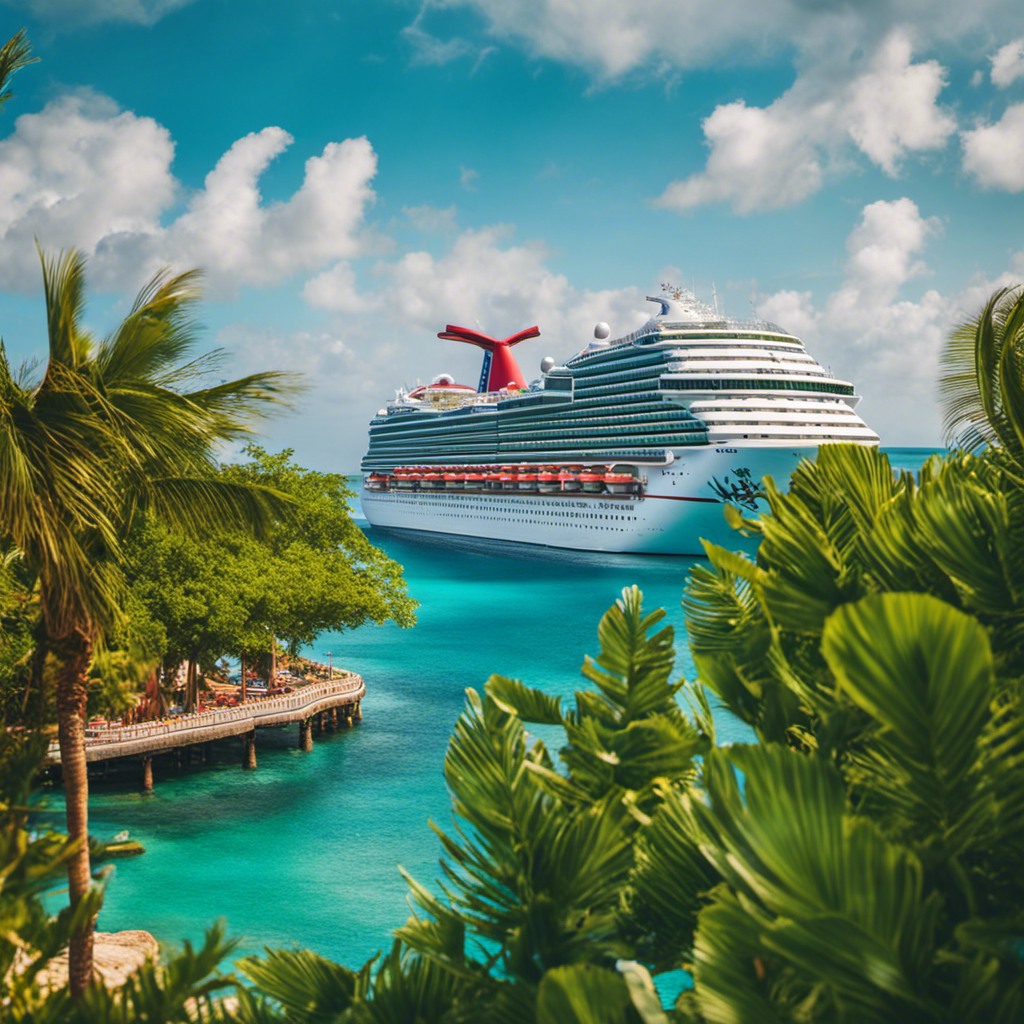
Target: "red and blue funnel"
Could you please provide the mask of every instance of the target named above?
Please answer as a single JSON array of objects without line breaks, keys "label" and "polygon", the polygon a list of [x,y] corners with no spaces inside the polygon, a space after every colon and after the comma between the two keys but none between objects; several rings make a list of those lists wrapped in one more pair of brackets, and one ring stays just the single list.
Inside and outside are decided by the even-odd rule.
[{"label": "red and blue funnel", "polygon": [[445,331],[438,334],[439,338],[473,344],[485,351],[477,392],[492,392],[510,386],[521,389],[526,387],[525,379],[510,349],[514,345],[524,340],[539,336],[539,328],[535,326],[520,331],[504,339],[497,339],[473,330],[448,324]]}]

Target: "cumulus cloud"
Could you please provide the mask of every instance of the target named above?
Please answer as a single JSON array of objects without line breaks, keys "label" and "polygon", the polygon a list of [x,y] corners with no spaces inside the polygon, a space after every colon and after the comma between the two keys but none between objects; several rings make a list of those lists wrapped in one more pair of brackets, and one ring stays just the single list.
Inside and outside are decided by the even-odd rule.
[{"label": "cumulus cloud", "polygon": [[460,183],[465,190],[472,191],[476,189],[476,183],[479,178],[479,172],[474,169],[464,166],[460,166]]},{"label": "cumulus cloud", "polygon": [[719,106],[702,124],[709,151],[705,170],[670,184],[656,202],[659,206],[682,210],[709,203],[729,201],[738,213],[791,206],[822,188],[827,164],[851,144],[889,175],[895,176],[908,154],[942,148],[957,126],[953,118],[938,105],[938,97],[945,84],[945,70],[934,60],[914,63],[910,38],[900,29],[885,39],[865,70],[848,78],[839,73],[810,75],[798,79],[793,87],[766,108],[751,107],[741,100]]},{"label": "cumulus cloud", "polygon": [[930,0],[883,0],[859,5],[840,0],[766,0],[753,5],[743,0],[719,0],[712,14],[702,0],[496,0],[424,0],[414,22],[423,28],[435,9],[471,9],[480,15],[490,36],[523,47],[530,55],[581,66],[605,81],[642,69],[659,73],[720,65],[721,61],[752,62],[774,53],[797,52],[799,63],[805,68],[815,63],[831,67],[857,51],[871,52],[895,27],[908,26],[923,42],[959,41],[983,24],[1004,38],[1023,27],[1024,16],[1016,0],[977,0],[973,5],[936,4]]},{"label": "cumulus cloud", "polygon": [[1019,78],[1024,77],[1024,36],[1004,45],[991,58],[991,79],[994,85],[1001,88],[1005,88]]},{"label": "cumulus cloud", "polygon": [[19,116],[13,134],[0,141],[0,246],[0,284],[17,289],[35,286],[39,278],[33,240],[37,237],[45,248],[58,248],[77,245],[91,253],[108,235],[158,235],[160,213],[174,201],[177,184],[170,170],[175,148],[168,131],[151,119],[120,110],[112,100],[87,90],[53,100],[41,113]]},{"label": "cumulus cloud", "polygon": [[848,258],[843,282],[819,307],[808,292],[785,290],[760,298],[757,313],[800,335],[813,355],[843,378],[852,380],[865,397],[860,410],[867,422],[882,435],[883,443],[932,445],[940,442],[941,432],[936,383],[939,357],[951,328],[977,310],[995,287],[1019,283],[1024,273],[1024,252],[1017,255],[1008,271],[992,278],[979,278],[957,293],[947,294],[928,288],[916,300],[901,296],[903,285],[926,272],[920,258],[929,240],[940,231],[937,219],[924,217],[911,200],[904,198],[889,202],[877,202],[866,206],[847,240]]},{"label": "cumulus cloud", "polygon": [[52,101],[41,113],[20,116],[11,135],[0,142],[0,252],[0,286],[16,289],[33,288],[38,278],[33,239],[47,249],[77,245],[93,257],[93,282],[120,287],[138,281],[163,265],[205,267],[213,290],[231,291],[244,284],[264,285],[363,253],[369,245],[364,226],[365,213],[375,198],[371,183],[376,171],[376,155],[365,137],[328,144],[321,155],[307,159],[302,186],[284,202],[265,202],[258,184],[269,163],[293,142],[282,128],[269,127],[236,141],[207,176],[203,188],[187,198],[185,211],[168,223],[163,222],[184,192],[170,170],[175,148],[168,131],[154,121],[120,109],[110,99],[90,92],[81,92]]},{"label": "cumulus cloud", "polygon": [[1003,189],[1012,192],[1024,191],[1024,103],[1008,106],[1003,116],[998,122],[979,126],[961,133],[964,171],[976,177],[982,187]]},{"label": "cumulus cloud", "polygon": [[[436,333],[452,322],[501,337],[537,323],[542,336],[518,345],[515,354],[528,380],[539,374],[539,361],[546,355],[564,359],[590,342],[596,321],[608,321],[616,334],[628,333],[644,322],[652,311],[637,287],[603,291],[579,289],[547,265],[550,254],[542,242],[516,242],[512,226],[496,225],[461,232],[441,255],[418,250],[377,264],[372,275],[376,286],[360,291],[350,267],[343,262],[310,279],[302,293],[308,303],[331,314],[332,334],[358,355],[355,379],[327,356],[309,372],[334,398],[336,408],[324,414],[340,426],[329,435],[341,465],[357,465],[368,419],[399,385],[431,379],[440,372],[451,372],[459,380],[476,385],[480,367],[480,353],[471,347],[437,340]],[[312,358],[307,344],[300,362]]]},{"label": "cumulus cloud", "polygon": [[39,20],[46,21],[59,28],[104,22],[124,22],[145,25],[152,25],[172,11],[190,4],[194,0],[6,0],[9,6],[23,10]]}]

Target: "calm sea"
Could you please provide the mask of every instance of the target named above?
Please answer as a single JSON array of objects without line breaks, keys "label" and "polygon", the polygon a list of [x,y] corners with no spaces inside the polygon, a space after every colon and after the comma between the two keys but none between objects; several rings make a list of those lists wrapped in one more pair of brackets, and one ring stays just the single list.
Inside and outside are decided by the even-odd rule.
[{"label": "calm sea", "polygon": [[[107,839],[125,828],[148,849],[143,857],[116,863],[99,923],[101,930],[147,929],[165,944],[200,939],[205,926],[223,916],[246,954],[268,945],[301,945],[353,967],[390,943],[390,931],[407,918],[406,888],[395,867],[400,864],[425,883],[436,879],[439,844],[427,826],[428,817],[446,828],[451,821],[441,768],[446,744],[469,687],[480,688],[492,672],[510,675],[555,694],[568,696],[583,683],[578,672],[585,653],[597,654],[596,629],[599,618],[626,585],[640,585],[648,608],[664,607],[677,633],[677,669],[692,677],[680,603],[691,559],[603,555],[483,546],[472,550],[442,540],[419,542],[372,535],[373,540],[404,566],[410,592],[421,602],[418,625],[406,631],[387,625],[324,637],[311,654],[362,673],[368,686],[363,723],[353,731],[318,737],[311,755],[297,751],[297,726],[258,733],[258,771],[240,770],[240,748],[226,749],[214,767],[177,769],[156,766],[156,795],[144,798],[137,791],[138,779],[127,775],[91,785],[91,833]],[[916,470],[932,450],[889,449],[894,466]],[[720,741],[747,739],[745,728],[724,713],[717,716]]]}]

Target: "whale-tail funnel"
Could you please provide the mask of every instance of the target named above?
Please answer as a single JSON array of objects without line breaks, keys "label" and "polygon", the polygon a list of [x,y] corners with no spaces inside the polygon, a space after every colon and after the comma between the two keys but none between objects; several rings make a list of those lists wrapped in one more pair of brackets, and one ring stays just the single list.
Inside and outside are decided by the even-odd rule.
[{"label": "whale-tail funnel", "polygon": [[438,338],[474,344],[485,351],[478,389],[480,393],[495,391],[510,385],[520,388],[526,388],[525,379],[510,349],[514,345],[524,340],[539,336],[540,332],[537,326],[524,329],[504,339],[497,339],[474,330],[449,324],[445,331],[438,334]]}]

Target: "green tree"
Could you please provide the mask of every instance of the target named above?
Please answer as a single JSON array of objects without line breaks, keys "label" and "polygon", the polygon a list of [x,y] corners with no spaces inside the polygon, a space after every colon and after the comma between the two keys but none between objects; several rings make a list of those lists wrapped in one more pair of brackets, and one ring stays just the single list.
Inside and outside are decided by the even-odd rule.
[{"label": "green tree", "polygon": [[369,543],[352,519],[349,507],[350,492],[342,475],[305,470],[293,464],[291,449],[273,456],[255,445],[247,449],[250,461],[223,467],[221,477],[230,484],[270,489],[289,498],[288,516],[277,518],[259,539],[239,530],[215,530],[200,538],[183,535],[157,523],[146,523],[132,536],[127,573],[134,595],[152,620],[160,623],[166,632],[165,661],[172,669],[188,658],[208,671],[224,654],[265,653],[278,640],[294,655],[324,632],[354,628],[365,623],[392,620],[405,627],[414,624],[416,602],[408,597],[401,567]]},{"label": "green tree", "polygon": [[[89,687],[87,674],[95,649],[120,622],[124,583],[121,570],[122,540],[142,513],[200,534],[211,520],[264,527],[284,501],[272,493],[223,480],[217,475],[214,453],[219,443],[247,438],[259,417],[294,387],[287,376],[268,372],[204,388],[200,379],[211,363],[187,359],[197,336],[190,312],[197,298],[198,273],[158,274],[141,292],[126,319],[106,338],[96,343],[83,327],[85,258],[72,251],[55,259],[42,258],[50,360],[41,379],[35,381],[28,370],[14,373],[0,348],[0,524],[36,576],[46,652],[56,660],[58,731],[64,775],[69,836],[79,843],[68,865],[71,905],[77,908],[90,888],[84,722]],[[80,995],[91,978],[92,919],[71,937],[71,991]]]}]

